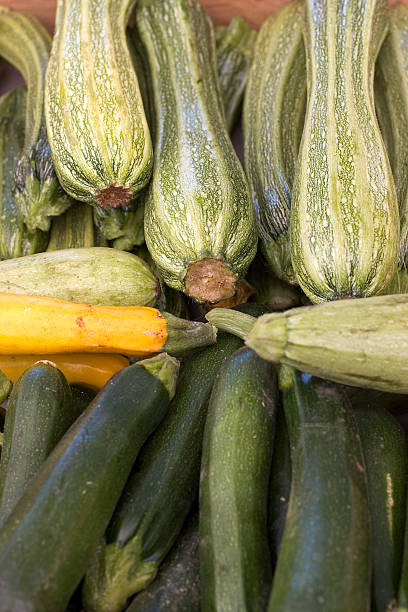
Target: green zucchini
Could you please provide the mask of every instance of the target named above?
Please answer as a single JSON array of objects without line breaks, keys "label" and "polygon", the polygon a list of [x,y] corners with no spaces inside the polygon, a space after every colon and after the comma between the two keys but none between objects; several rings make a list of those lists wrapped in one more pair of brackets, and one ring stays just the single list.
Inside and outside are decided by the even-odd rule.
[{"label": "green zucchini", "polygon": [[93,215],[95,225],[103,236],[108,240],[112,241],[112,246],[120,250],[131,250],[135,247],[144,243],[144,205],[143,194],[135,204],[134,209],[130,207],[125,210],[121,208],[113,208],[105,209],[101,207],[94,208]]},{"label": "green zucchini", "polygon": [[345,299],[318,305],[292,309],[283,313],[267,314],[256,320],[245,314],[225,309],[213,309],[205,317],[218,328],[236,334],[245,339],[246,344],[266,360],[283,363],[317,376],[347,385],[399,393],[408,393],[408,329],[406,323],[408,316],[408,294],[354,299]]},{"label": "green zucchini", "polygon": [[43,463],[68,428],[79,414],[74,409],[70,388],[64,376],[52,362],[38,362],[23,373],[14,386],[10,396],[6,413],[0,470],[0,524],[3,525],[29,484],[38,472]]},{"label": "green zucchini", "polygon": [[22,154],[24,146],[26,95],[26,89],[21,86],[0,98],[0,259],[6,259],[18,257],[45,250],[47,242],[47,234],[37,229],[32,232],[27,230],[19,207],[13,194],[16,165]]},{"label": "green zucchini", "polygon": [[208,404],[213,383],[223,360],[241,346],[241,342],[229,334],[219,334],[216,344],[192,356],[184,365],[176,394],[166,418],[142,450],[120,499],[105,536],[107,545],[96,554],[84,580],[83,599],[87,612],[119,610],[125,606],[127,598],[145,587],[154,579],[159,565],[173,545],[198,494],[202,440]]},{"label": "green zucchini", "polygon": [[[0,369],[0,403],[4,402],[6,400],[10,393],[12,388],[12,383]],[[1,418],[2,414],[0,417]]]},{"label": "green zucchini", "polygon": [[406,511],[407,450],[404,431],[394,417],[380,405],[369,403],[353,410],[361,440],[367,473],[369,505],[370,510],[373,554],[372,583],[372,609],[376,612],[382,612],[395,609],[402,563],[403,543],[401,536],[404,530]]},{"label": "green zucchini", "polygon": [[179,537],[160,569],[157,578],[135,598],[125,612],[200,612],[200,571],[198,513],[194,513],[186,523]]},{"label": "green zucchini", "polygon": [[179,362],[164,353],[123,369],[112,377],[62,439],[48,458],[12,513],[0,533],[0,612],[7,612],[13,609],[23,609],[39,612],[63,612],[72,594],[79,583],[102,536],[128,476],[136,456],[142,445],[166,413],[170,397],[174,394]]},{"label": "green zucchini", "polygon": [[294,0],[266,20],[259,31],[245,95],[243,125],[245,166],[258,221],[261,248],[275,276],[291,283],[295,282],[291,261],[289,238],[289,220],[292,190],[306,106],[306,62],[303,38],[304,22],[304,4],[302,0]]},{"label": "green zucchini", "polygon": [[215,47],[212,25],[208,16],[196,0],[144,0],[137,6],[136,15],[138,28],[148,56],[155,104],[156,126],[156,141],[153,177],[145,207],[145,237],[147,245],[165,282],[201,302],[215,302],[234,295],[237,280],[244,274],[255,254],[257,238],[254,221],[254,214],[245,177],[228,135],[225,122],[217,74]]},{"label": "green zucchini", "polygon": [[48,232],[50,225],[51,217],[60,214],[69,207],[71,201],[61,187],[57,179],[51,157],[46,131],[44,111],[44,92],[45,74],[49,58],[51,39],[48,33],[34,17],[13,11],[3,6],[0,9],[0,55],[12,64],[19,70],[27,84],[27,92],[24,148],[17,164],[15,173],[14,196],[29,231],[32,232],[37,228]]},{"label": "green zucchini", "polygon": [[280,372],[280,382],[290,443],[292,469],[289,507],[268,607],[269,612],[293,611],[314,612],[333,610],[340,612],[369,612],[371,564],[369,509],[366,474],[362,450],[357,428],[348,400],[339,387],[296,371],[291,368],[283,367]]},{"label": "green zucchini", "polygon": [[240,16],[233,18],[227,28],[223,31],[222,36],[216,36],[216,47],[218,74],[227,128],[230,133],[238,118],[247,82],[257,34]]},{"label": "green zucchini", "polygon": [[299,305],[301,298],[300,292],[298,288],[289,284],[275,276],[262,253],[258,249],[258,252],[250,267],[246,276],[246,279],[255,290],[252,300],[268,305],[272,311],[285,310]]},{"label": "green zucchini", "polygon": [[73,248],[88,248],[96,246],[107,246],[107,241],[101,234],[95,226],[93,220],[93,210],[91,206],[77,202],[73,202],[69,209],[63,214],[53,219],[47,251],[59,250]]},{"label": "green zucchini", "polygon": [[223,363],[213,388],[205,427],[200,484],[200,554],[201,576],[201,605],[203,612],[218,610],[233,610],[264,611],[267,601],[272,574],[267,534],[267,490],[271,463],[275,421],[277,387],[276,374],[272,366],[258,357],[253,351],[244,347],[236,352]]},{"label": "green zucchini", "polygon": [[49,141],[56,170],[62,186],[74,198],[104,208],[125,205],[146,185],[151,175],[152,163],[152,152],[151,141],[136,74],[133,68],[126,40],[126,26],[135,0],[121,0],[114,2],[103,0],[63,0],[57,4],[56,29],[46,76],[45,109]]},{"label": "green zucchini", "polygon": [[158,297],[158,282],[146,263],[137,256],[114,249],[102,247],[78,248],[57,250],[0,262],[0,292],[44,296],[82,303],[124,306],[138,305],[151,306],[156,304]]},{"label": "green zucchini", "polygon": [[308,80],[308,103],[293,192],[290,229],[292,263],[300,286],[314,303],[343,297],[362,297],[383,293],[391,281],[397,266],[400,225],[396,192],[388,158],[375,113],[373,83],[376,58],[388,27],[388,4],[386,0],[346,1],[306,0],[306,45]]},{"label": "green zucchini", "polygon": [[78,415],[82,413],[88,406],[94,398],[96,394],[93,389],[78,384],[70,385],[72,396],[72,402],[75,410]]}]

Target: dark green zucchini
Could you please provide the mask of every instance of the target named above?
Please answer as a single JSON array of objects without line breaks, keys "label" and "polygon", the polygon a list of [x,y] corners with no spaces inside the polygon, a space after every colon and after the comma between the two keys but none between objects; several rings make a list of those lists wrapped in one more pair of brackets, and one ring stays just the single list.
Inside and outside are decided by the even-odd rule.
[{"label": "dark green zucchini", "polygon": [[401,535],[404,529],[406,510],[407,451],[404,431],[392,415],[380,405],[371,403],[353,410],[361,440],[367,473],[369,504],[370,509],[373,553],[372,610],[376,612],[382,612],[395,609],[402,562],[403,546]]},{"label": "dark green zucchini", "polygon": [[0,526],[4,523],[45,460],[68,428],[78,415],[74,409],[69,385],[61,371],[52,362],[38,362],[23,373],[14,386],[8,403],[5,422],[2,455],[0,466]]},{"label": "dark green zucchini", "polygon": [[93,389],[78,384],[70,385],[71,389],[73,406],[78,415],[82,413],[88,406],[95,397],[96,393]]},{"label": "dark green zucchini", "polygon": [[154,579],[159,565],[173,545],[198,493],[203,431],[213,382],[225,357],[233,353],[242,343],[231,335],[220,333],[216,344],[194,355],[185,363],[179,382],[177,393],[166,418],[142,450],[115,511],[106,534],[107,545],[95,556],[84,582],[83,597],[86,611],[97,611],[118,610],[125,606],[127,598],[143,588]]},{"label": "dark green zucchini", "polygon": [[200,612],[200,571],[198,513],[194,513],[186,523],[178,539],[160,569],[157,577],[149,586],[136,596],[125,612]]},{"label": "dark green zucchini", "polygon": [[213,388],[205,427],[200,484],[200,554],[201,576],[201,604],[203,612],[227,610],[263,611],[266,606],[272,574],[267,534],[267,493],[273,445],[277,391],[276,371],[273,366],[260,358],[251,349],[241,348],[224,362]]},{"label": "dark green zucchini", "polygon": [[328,612],[368,612],[370,608],[371,552],[370,547],[370,523],[366,472],[359,434],[348,400],[339,386],[286,367],[280,367],[280,382],[290,443],[292,468],[290,501],[268,608],[269,612]]},{"label": "dark green zucchini", "polygon": [[166,413],[170,396],[174,393],[178,362],[165,353],[123,369],[112,377],[65,435],[46,461],[19,502],[0,533],[0,611],[29,610],[33,612],[63,612],[89,564],[90,559],[102,537],[139,449]]}]

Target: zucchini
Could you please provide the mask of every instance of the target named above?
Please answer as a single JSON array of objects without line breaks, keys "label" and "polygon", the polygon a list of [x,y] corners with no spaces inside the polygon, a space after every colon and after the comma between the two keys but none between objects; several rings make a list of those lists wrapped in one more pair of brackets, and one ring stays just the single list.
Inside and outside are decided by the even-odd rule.
[{"label": "zucchini", "polygon": [[107,246],[107,241],[98,231],[93,222],[93,210],[91,206],[77,202],[73,202],[69,209],[63,214],[53,219],[47,251],[52,251],[65,249],[98,247]]},{"label": "zucchini", "polygon": [[[4,402],[6,400],[10,393],[12,388],[12,383],[10,379],[0,370],[0,403]],[[2,413],[1,416],[3,416]]]},{"label": "zucchini", "polygon": [[203,612],[218,610],[234,610],[263,611],[267,601],[272,574],[267,534],[267,490],[271,463],[274,432],[277,390],[276,374],[272,366],[258,357],[253,351],[244,347],[236,352],[223,363],[213,388],[205,427],[200,484],[200,554],[201,576],[201,605]]},{"label": "zucchini", "polygon": [[45,460],[68,428],[78,416],[72,403],[72,396],[68,383],[59,369],[51,362],[37,362],[22,374],[14,386],[7,406],[0,469],[0,524],[3,525],[30,483],[36,475]]},{"label": "zucchini", "polygon": [[13,11],[3,6],[0,9],[0,55],[12,64],[22,75],[27,85],[27,91],[24,147],[15,169],[14,196],[29,231],[33,233],[36,228],[47,232],[50,227],[51,217],[60,214],[69,207],[71,201],[58,183],[51,157],[46,131],[44,111],[44,92],[45,74],[49,58],[51,39],[48,33],[34,17]]},{"label": "zucchini", "polygon": [[46,75],[45,108],[48,135],[55,167],[62,186],[73,198],[104,208],[125,205],[146,185],[151,175],[152,163],[152,147],[137,78],[133,68],[126,40],[126,26],[135,0],[120,0],[113,3],[106,0],[64,0],[57,3],[56,28]]},{"label": "zucchini", "polygon": [[93,213],[94,223],[102,235],[108,240],[112,241],[112,246],[120,250],[131,250],[135,247],[144,243],[144,210],[143,195],[141,195],[134,208],[128,206],[126,210],[119,208],[109,208],[95,207]]},{"label": "zucchini", "polygon": [[367,483],[363,454],[356,424],[347,399],[341,389],[330,383],[296,371],[284,366],[279,373],[290,443],[292,469],[290,498],[286,521],[268,607],[269,612],[293,611],[314,612],[333,610],[340,612],[368,612],[370,608],[370,588],[371,566],[370,531]]},{"label": "zucchini", "polygon": [[233,353],[242,343],[229,334],[220,334],[215,345],[191,357],[184,365],[180,379],[176,396],[165,420],[144,447],[123,492],[106,533],[106,546],[96,554],[84,580],[83,598],[87,612],[119,610],[126,604],[127,598],[148,585],[156,575],[159,565],[173,545],[197,496],[199,485],[202,440],[208,404],[214,380],[225,357]]},{"label": "zucchini", "polygon": [[225,122],[217,74],[214,36],[210,19],[196,0],[144,0],[138,6],[136,12],[137,25],[148,56],[155,103],[156,127],[156,141],[153,177],[145,207],[145,235],[146,243],[164,281],[173,288],[181,290],[198,301],[215,302],[234,295],[236,282],[245,272],[255,253],[257,240],[253,210],[245,177],[228,135]]},{"label": "zucchini", "polygon": [[308,82],[308,103],[293,192],[290,229],[292,263],[299,283],[306,295],[315,303],[342,297],[363,297],[383,293],[391,281],[397,267],[399,236],[399,219],[397,197],[389,162],[375,114],[373,83],[376,58],[388,26],[388,4],[386,0],[348,1],[306,0],[306,39]]},{"label": "zucchini", "polygon": [[394,417],[382,406],[369,403],[353,410],[362,445],[368,480],[368,490],[373,553],[372,584],[372,609],[376,612],[382,612],[395,609],[402,563],[403,543],[401,536],[404,530],[406,511],[407,450],[404,431]]},{"label": "zucchini", "polygon": [[194,513],[187,521],[179,537],[160,569],[157,578],[135,598],[125,612],[169,612],[200,612],[200,576],[199,543],[198,514]]},{"label": "zucchini", "polygon": [[6,259],[19,257],[44,250],[47,243],[47,234],[37,229],[32,232],[28,231],[13,193],[16,165],[23,152],[24,144],[26,96],[26,89],[21,86],[0,98],[0,259]]},{"label": "zucchini", "polygon": [[205,317],[218,328],[244,337],[247,345],[254,350],[264,359],[292,366],[302,371],[343,384],[398,393],[408,393],[408,330],[406,324],[408,316],[408,294],[380,296],[360,299],[345,299],[318,305],[292,309],[283,313],[268,314],[256,320],[244,314],[225,309],[213,309]]},{"label": "zucchini", "polygon": [[46,461],[2,529],[0,535],[0,612],[18,608],[41,612],[63,612],[83,575],[108,523],[136,456],[142,445],[166,413],[170,397],[174,392],[179,362],[166,355],[162,355],[140,362],[122,370],[109,381],[65,435]]},{"label": "zucchini", "polygon": [[89,248],[72,248],[37,254],[21,258],[0,262],[0,292],[7,293],[44,296],[76,302],[122,306],[141,305],[152,306],[157,302],[159,288],[158,281],[145,262],[136,256],[113,249],[101,247],[91,247]]},{"label": "zucchini", "polygon": [[224,29],[222,36],[216,36],[216,49],[218,74],[226,122],[228,131],[231,132],[238,118],[248,78],[248,74],[252,60],[253,52],[257,34],[241,17],[237,16],[232,19],[228,27]]},{"label": "zucchini", "polygon": [[243,121],[245,166],[258,221],[261,248],[272,270],[277,277],[291,283],[296,283],[291,261],[289,238],[289,220],[292,192],[300,140],[303,128],[306,100],[306,62],[303,38],[304,22],[304,1],[294,0],[266,20],[259,31],[245,95]]},{"label": "zucchini", "polygon": [[257,302],[265,304],[273,311],[285,310],[300,305],[301,295],[298,288],[289,284],[275,276],[262,253],[259,250],[250,267],[246,276],[247,280],[255,290],[255,294],[252,299]]}]

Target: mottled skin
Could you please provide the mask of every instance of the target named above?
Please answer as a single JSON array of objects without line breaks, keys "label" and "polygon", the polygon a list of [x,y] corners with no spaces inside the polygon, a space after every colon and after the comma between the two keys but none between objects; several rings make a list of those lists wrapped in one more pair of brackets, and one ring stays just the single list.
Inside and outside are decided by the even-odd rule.
[{"label": "mottled skin", "polygon": [[[255,253],[257,241],[253,209],[245,177],[228,135],[218,81],[214,37],[209,18],[198,3],[192,0],[176,0],[170,3],[163,0],[141,2],[136,11],[138,27],[148,55],[155,100],[156,128],[155,157],[152,183],[146,205],[145,222],[146,243],[166,283],[176,289],[185,290],[184,281],[188,266],[205,258],[221,259],[237,278],[244,274]],[[219,294],[218,299],[229,296]]]},{"label": "mottled skin", "polygon": [[306,46],[308,73],[308,104],[292,200],[291,233],[292,262],[300,285],[311,300],[317,302],[349,296],[362,297],[384,292],[396,269],[399,235],[399,218],[396,194],[389,163],[375,114],[373,89],[374,67],[376,58],[388,25],[388,6],[385,0],[309,0],[306,4]]}]

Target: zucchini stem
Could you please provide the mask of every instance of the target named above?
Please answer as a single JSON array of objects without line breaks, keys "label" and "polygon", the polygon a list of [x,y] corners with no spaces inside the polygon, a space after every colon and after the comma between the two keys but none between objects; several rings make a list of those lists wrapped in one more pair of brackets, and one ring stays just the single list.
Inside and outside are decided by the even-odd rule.
[{"label": "zucchini stem", "polygon": [[247,336],[252,329],[256,321],[256,318],[247,314],[234,310],[222,308],[215,308],[206,314],[207,320],[219,329],[233,334],[243,339]]}]

